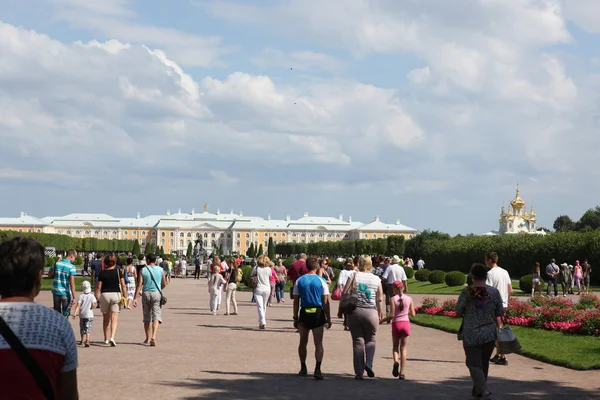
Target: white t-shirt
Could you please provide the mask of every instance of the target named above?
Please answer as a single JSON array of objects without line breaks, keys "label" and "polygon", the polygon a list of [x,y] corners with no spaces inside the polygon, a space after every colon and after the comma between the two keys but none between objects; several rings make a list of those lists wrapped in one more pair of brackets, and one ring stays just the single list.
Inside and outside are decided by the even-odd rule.
[{"label": "white t-shirt", "polygon": [[185,260],[181,260],[180,263],[180,268],[183,270],[185,270],[187,266],[187,262]]},{"label": "white t-shirt", "polygon": [[378,289],[381,285],[381,279],[377,276],[371,273],[357,272],[356,279],[357,286],[358,302],[357,307],[364,308],[370,308],[374,309],[377,308],[376,297]]},{"label": "white t-shirt", "polygon": [[81,294],[78,299],[78,303],[80,306],[79,316],[83,319],[94,319],[93,308],[93,303],[96,303],[96,299],[94,295],[90,293],[85,294]]},{"label": "white t-shirt", "polygon": [[270,280],[272,273],[271,267],[262,267],[258,266],[256,269],[256,274],[258,278],[258,282],[257,286],[255,290],[263,292],[270,292],[271,289],[270,284]]},{"label": "white t-shirt", "polygon": [[403,267],[398,264],[392,264],[387,268],[382,277],[383,279],[387,279],[387,284],[391,284],[396,281],[406,281],[407,277]]},{"label": "white t-shirt", "polygon": [[348,279],[351,279],[355,271],[351,270],[342,270],[339,275],[337,283],[338,286],[345,286],[347,283]]},{"label": "white t-shirt", "polygon": [[498,290],[501,296],[504,308],[508,308],[509,291],[508,286],[512,284],[510,277],[507,271],[499,266],[491,268],[488,272],[486,284],[495,288]]},{"label": "white t-shirt", "polygon": [[228,271],[229,269],[227,262],[224,260],[223,260],[220,265],[221,265],[221,270],[224,271]]},{"label": "white t-shirt", "polygon": [[417,268],[419,269],[423,269],[425,265],[425,262],[423,260],[419,260],[417,263]]}]

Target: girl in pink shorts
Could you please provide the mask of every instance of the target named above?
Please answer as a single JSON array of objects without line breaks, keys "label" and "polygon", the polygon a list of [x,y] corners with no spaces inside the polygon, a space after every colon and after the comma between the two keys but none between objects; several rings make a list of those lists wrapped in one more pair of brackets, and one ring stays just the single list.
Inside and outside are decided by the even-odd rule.
[{"label": "girl in pink shorts", "polygon": [[[396,281],[392,284],[394,297],[390,301],[390,314],[381,320],[380,324],[387,322],[392,321],[393,355],[394,364],[392,373],[394,377],[399,377],[399,379],[405,379],[404,373],[407,357],[407,348],[408,336],[410,336],[410,323],[409,316],[415,316],[415,309],[411,298],[404,294],[404,287],[402,281]],[[400,363],[398,362],[400,357]]]}]

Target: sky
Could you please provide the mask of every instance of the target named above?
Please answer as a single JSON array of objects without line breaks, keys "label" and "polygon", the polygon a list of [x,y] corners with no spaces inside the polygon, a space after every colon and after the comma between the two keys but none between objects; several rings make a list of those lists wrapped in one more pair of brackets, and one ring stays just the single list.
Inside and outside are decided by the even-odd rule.
[{"label": "sky", "polygon": [[122,217],[201,209],[206,201],[212,210],[283,219],[287,215],[345,216],[368,223],[377,215],[384,221],[456,234],[483,233],[497,228],[500,208],[514,197],[517,183],[526,202],[535,207],[539,225],[551,228],[555,217],[566,213],[576,220],[600,197],[598,154],[600,138],[600,49],[600,8],[595,0],[346,0],[283,0],[32,0],[24,1],[0,0],[0,215],[16,217],[22,211],[35,216],[54,216],[77,212],[104,213]]}]

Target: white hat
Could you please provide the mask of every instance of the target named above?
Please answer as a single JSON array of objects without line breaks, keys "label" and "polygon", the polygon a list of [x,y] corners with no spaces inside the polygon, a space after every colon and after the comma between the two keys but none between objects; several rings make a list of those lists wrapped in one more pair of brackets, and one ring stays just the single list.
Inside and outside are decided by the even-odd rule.
[{"label": "white hat", "polygon": [[394,255],[392,259],[393,259],[394,263],[397,264],[400,262],[400,257],[398,255]]},{"label": "white hat", "polygon": [[569,265],[566,263],[562,263],[561,265],[562,267],[566,267]]},{"label": "white hat", "polygon": [[86,280],[82,282],[82,289],[84,294],[88,294],[91,293],[91,287],[90,282]]}]

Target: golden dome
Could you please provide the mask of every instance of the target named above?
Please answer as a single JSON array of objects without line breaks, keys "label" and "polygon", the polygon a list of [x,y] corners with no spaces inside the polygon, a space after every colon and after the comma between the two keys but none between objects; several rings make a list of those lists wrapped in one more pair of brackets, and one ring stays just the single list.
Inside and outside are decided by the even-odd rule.
[{"label": "golden dome", "polygon": [[208,212],[209,207],[208,203],[205,203],[204,206],[204,212]]},{"label": "golden dome", "polygon": [[526,204],[524,200],[520,198],[520,191],[518,187],[519,186],[517,186],[515,198],[510,202],[511,205],[516,212],[520,211],[525,205]]}]

